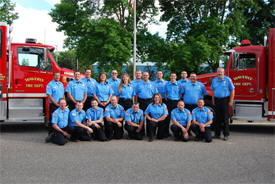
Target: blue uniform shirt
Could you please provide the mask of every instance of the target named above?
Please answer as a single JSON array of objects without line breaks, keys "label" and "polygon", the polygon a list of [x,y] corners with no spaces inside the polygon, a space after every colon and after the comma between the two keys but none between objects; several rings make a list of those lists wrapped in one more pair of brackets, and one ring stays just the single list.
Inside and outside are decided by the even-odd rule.
[{"label": "blue uniform shirt", "polygon": [[184,99],[185,104],[196,105],[199,98],[202,98],[202,100],[207,93],[207,92],[204,85],[200,82],[196,81],[195,84],[193,84],[190,82],[184,85],[182,89],[183,97],[183,101]]},{"label": "blue uniform shirt", "polygon": [[[56,102],[59,103],[59,101],[62,97],[63,99],[64,93],[64,88],[63,84],[59,81],[57,82],[54,80],[52,80],[52,81],[48,83],[46,90],[46,94],[49,95],[51,95]],[[51,100],[50,103],[52,103]]]},{"label": "blue uniform shirt", "polygon": [[113,91],[111,85],[107,83],[101,84],[103,83],[98,83],[96,86],[96,94],[98,98],[101,102],[106,102],[109,98],[109,96],[113,94]]},{"label": "blue uniform shirt", "polygon": [[182,80],[184,79],[180,79],[179,81],[178,79],[179,84],[183,86],[191,82],[190,81],[189,79]]},{"label": "blue uniform shirt", "polygon": [[124,117],[124,108],[120,105],[118,103],[115,109],[112,104],[110,104],[105,108],[104,117],[109,117],[113,119],[117,119],[123,117]]},{"label": "blue uniform shirt", "polygon": [[74,123],[77,121],[80,123],[81,123],[85,122],[86,118],[86,114],[84,110],[81,110],[79,113],[77,109],[75,109],[70,112],[69,126],[76,126],[78,125]]},{"label": "blue uniform shirt", "polygon": [[178,122],[183,126],[186,127],[189,120],[190,121],[192,120],[192,118],[191,114],[189,110],[184,108],[181,112],[178,108],[174,108],[176,109],[172,110],[171,114],[171,118],[172,120],[176,120]]},{"label": "blue uniform shirt", "polygon": [[87,93],[87,87],[84,82],[80,80],[78,83],[76,80],[71,80],[73,81],[70,81],[66,89],[66,92],[71,93],[72,97],[77,101],[82,101],[84,98],[85,93]]},{"label": "blue uniform shirt", "polygon": [[[213,119],[213,114],[207,107],[203,107],[202,111],[201,109],[200,111],[199,107],[195,108],[192,112],[192,119],[195,120],[200,123],[205,124],[210,120]],[[207,125],[207,127],[210,127],[210,125]]]},{"label": "blue uniform shirt", "polygon": [[152,98],[155,93],[158,93],[157,88],[155,84],[149,80],[148,80],[146,84],[143,80],[137,87],[136,90],[136,94],[137,94],[139,98],[145,99]]},{"label": "blue uniform shirt", "polygon": [[59,108],[53,112],[52,117],[52,124],[58,124],[56,125],[60,128],[64,128],[68,125],[69,115],[70,112],[68,108],[66,108],[65,107],[64,112]]},{"label": "blue uniform shirt", "polygon": [[86,78],[82,78],[81,81],[85,83],[87,87],[87,97],[92,97],[95,93],[96,84],[97,84],[96,80],[92,78],[88,79]]},{"label": "blue uniform shirt", "polygon": [[167,82],[167,81],[163,79],[160,81],[158,79],[154,81],[155,84],[159,93],[161,94],[162,100],[164,98],[165,90],[165,86]]},{"label": "blue uniform shirt", "polygon": [[131,107],[130,109],[128,109],[125,113],[125,122],[132,122],[136,124],[140,124],[139,123],[144,121],[143,111],[140,109],[136,112],[135,113]]},{"label": "blue uniform shirt", "polygon": [[215,77],[212,82],[211,88],[214,92],[214,96],[218,98],[222,98],[230,96],[230,91],[234,89],[235,88],[230,78],[226,76],[224,76],[222,80],[219,80],[218,77]]},{"label": "blue uniform shirt", "polygon": [[180,96],[182,87],[179,82],[175,81],[177,82],[173,83],[170,81],[165,85],[165,94],[167,95],[167,99],[174,100],[180,100]]},{"label": "blue uniform shirt", "polygon": [[139,86],[143,80],[139,80],[138,82],[135,78],[135,80],[132,80],[132,86],[134,89],[134,90],[136,94],[137,86]]},{"label": "blue uniform shirt", "polygon": [[119,96],[118,93],[119,83],[120,85],[121,79],[117,78],[118,79],[114,80],[111,78],[110,77],[107,81],[111,86],[113,90],[113,92],[115,96]]},{"label": "blue uniform shirt", "polygon": [[99,107],[97,107],[96,111],[95,109],[91,107],[92,108],[89,108],[86,112],[86,117],[87,121],[89,118],[91,121],[95,121],[100,119],[103,118],[103,109]]},{"label": "blue uniform shirt", "polygon": [[134,88],[132,84],[128,84],[127,86],[123,85],[122,86],[120,94],[119,92],[119,97],[121,98],[128,99],[132,99],[132,97],[136,95]]},{"label": "blue uniform shirt", "polygon": [[167,106],[163,103],[164,104],[159,104],[157,105],[152,103],[150,104],[149,104],[145,111],[145,114],[150,115],[150,117],[155,118],[153,119],[158,119],[164,115],[168,115],[168,113]]}]

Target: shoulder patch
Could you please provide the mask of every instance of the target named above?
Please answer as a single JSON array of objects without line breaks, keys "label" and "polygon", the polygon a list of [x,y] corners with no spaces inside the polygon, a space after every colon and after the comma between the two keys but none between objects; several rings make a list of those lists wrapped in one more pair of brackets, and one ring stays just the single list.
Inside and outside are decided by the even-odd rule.
[{"label": "shoulder patch", "polygon": [[54,114],[52,115],[56,117],[58,115],[54,113],[52,113]]}]

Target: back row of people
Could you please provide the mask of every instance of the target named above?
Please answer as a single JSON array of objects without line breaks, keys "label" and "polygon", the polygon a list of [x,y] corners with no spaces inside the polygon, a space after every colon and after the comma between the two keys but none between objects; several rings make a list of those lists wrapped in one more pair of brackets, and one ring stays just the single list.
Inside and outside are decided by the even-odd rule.
[{"label": "back row of people", "polygon": [[[113,69],[111,73],[112,77],[107,80],[107,76],[105,72],[99,73],[98,82],[91,78],[91,69],[86,69],[85,74],[85,78],[80,79],[80,72],[75,72],[75,79],[69,83],[66,89],[68,99],[69,109],[73,110],[77,101],[81,101],[84,105],[84,111],[90,108],[91,101],[95,99],[100,107],[105,108],[110,102],[112,96],[116,96],[118,98],[118,102],[124,109],[128,109],[132,107],[132,104],[138,102],[141,110],[145,111],[149,104],[152,102],[154,94],[159,93],[162,100],[167,106],[168,112],[166,120],[164,124],[163,137],[165,138],[169,136],[169,126],[172,110],[176,108],[178,101],[182,99],[185,103],[186,108],[192,111],[196,106],[198,99],[203,98],[206,93],[205,86],[196,80],[196,73],[191,73],[189,81],[187,78],[187,72],[183,71],[181,74],[181,79],[177,81],[177,76],[174,72],[170,74],[170,81],[164,81],[162,71],[157,71],[157,80],[153,82],[149,80],[149,75],[147,71],[142,73],[139,69],[136,73],[136,79],[131,82],[127,74],[123,74],[121,80],[117,78],[118,72]],[[216,83],[213,79],[212,89],[214,92],[212,103],[227,100],[227,103],[232,104],[234,93],[234,87],[230,79],[230,78],[224,76],[224,70],[220,67],[217,71],[223,74],[219,77]],[[60,72],[54,72],[54,80],[48,84],[46,92],[50,101],[50,115],[58,108],[58,100],[64,97],[64,88],[61,82],[59,82],[60,76]],[[228,111],[222,110],[222,115],[219,119],[221,124],[224,123],[224,137],[228,137],[229,133],[228,123]],[[221,126],[215,126],[219,128],[215,132],[216,137],[219,137]],[[147,135],[149,135],[149,127],[146,127]],[[224,104],[219,107],[224,109]],[[149,121],[146,126],[150,125]]]}]

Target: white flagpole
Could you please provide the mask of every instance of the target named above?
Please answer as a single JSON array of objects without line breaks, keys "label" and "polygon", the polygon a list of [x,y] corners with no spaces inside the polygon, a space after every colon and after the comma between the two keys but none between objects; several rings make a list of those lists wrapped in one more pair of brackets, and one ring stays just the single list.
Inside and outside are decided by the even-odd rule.
[{"label": "white flagpole", "polygon": [[133,56],[133,77],[135,80],[136,65],[136,0],[134,0],[134,41]]}]

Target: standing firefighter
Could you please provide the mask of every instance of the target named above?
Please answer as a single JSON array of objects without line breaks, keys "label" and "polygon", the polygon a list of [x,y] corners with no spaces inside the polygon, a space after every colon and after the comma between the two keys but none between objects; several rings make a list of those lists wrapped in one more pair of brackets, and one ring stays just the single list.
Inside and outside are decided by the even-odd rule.
[{"label": "standing firefighter", "polygon": [[213,105],[215,105],[217,120],[216,118],[215,131],[215,138],[220,138],[221,125],[222,126],[223,124],[223,128],[224,140],[228,140],[229,132],[229,106],[232,106],[235,92],[234,88],[235,88],[230,78],[226,76],[224,76],[224,69],[222,68],[218,68],[217,71],[217,77],[214,78],[212,82],[211,89],[213,90],[212,101]]}]

